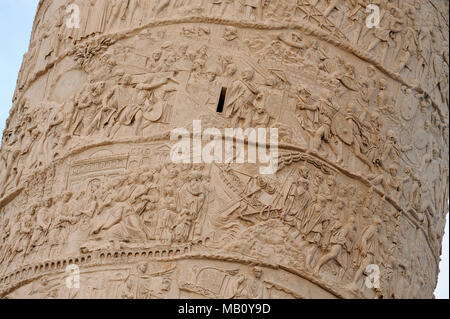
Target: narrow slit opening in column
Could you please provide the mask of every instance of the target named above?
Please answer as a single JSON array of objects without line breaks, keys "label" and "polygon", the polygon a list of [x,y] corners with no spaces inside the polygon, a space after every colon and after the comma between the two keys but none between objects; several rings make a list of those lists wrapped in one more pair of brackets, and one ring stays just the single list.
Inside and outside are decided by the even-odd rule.
[{"label": "narrow slit opening in column", "polygon": [[225,101],[226,99],[227,89],[226,87],[222,87],[218,104],[217,108],[217,112],[219,113],[223,113]]}]

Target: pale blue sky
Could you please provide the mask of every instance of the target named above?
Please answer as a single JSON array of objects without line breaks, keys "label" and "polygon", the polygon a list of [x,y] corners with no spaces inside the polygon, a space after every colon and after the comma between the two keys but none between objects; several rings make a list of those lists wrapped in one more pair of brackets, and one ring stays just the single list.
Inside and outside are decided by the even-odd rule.
[{"label": "pale blue sky", "polygon": [[[12,98],[15,89],[17,76],[22,62],[23,55],[27,50],[34,17],[39,0],[0,0],[0,132],[4,132],[5,122],[8,116]],[[449,226],[447,221],[446,234],[444,238],[443,255],[441,265],[441,271],[438,286],[436,290],[436,298],[449,298],[449,240],[448,236],[449,230]]]},{"label": "pale blue sky", "polygon": [[9,114],[9,111],[16,84],[17,76],[22,62],[23,54],[27,51],[34,18],[39,0],[0,0],[0,132],[3,132],[6,120]]}]

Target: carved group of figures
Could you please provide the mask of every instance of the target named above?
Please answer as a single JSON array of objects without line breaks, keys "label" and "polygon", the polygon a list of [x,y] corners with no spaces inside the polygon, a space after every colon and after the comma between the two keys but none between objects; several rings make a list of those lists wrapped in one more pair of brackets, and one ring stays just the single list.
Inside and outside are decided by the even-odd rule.
[{"label": "carved group of figures", "polygon": [[[248,195],[249,203],[241,203],[240,207],[234,207],[232,212],[225,212],[221,224],[223,228],[228,230],[221,239],[226,244],[223,250],[291,266],[297,269],[303,269],[315,276],[338,283],[355,292],[361,290],[367,275],[366,270],[369,265],[382,265],[382,284],[376,293],[379,297],[390,298],[404,298],[408,292],[408,285],[397,285],[389,281],[388,275],[403,277],[409,271],[419,271],[415,267],[417,263],[424,265],[430,261],[421,259],[403,262],[401,242],[404,235],[400,227],[401,213],[387,203],[384,197],[378,196],[372,188],[364,192],[354,184],[340,183],[334,175],[325,174],[318,170],[304,165],[290,171],[280,195],[274,202],[282,202],[281,211],[277,214],[260,214],[260,218],[251,220],[247,218],[248,206],[254,205],[258,193],[252,192]],[[237,217],[241,226],[237,225],[233,217]],[[416,229],[413,236],[417,236],[421,231]],[[431,276],[425,270],[424,276]]]},{"label": "carved group of figures", "polygon": [[212,194],[208,185],[209,175],[201,169],[185,167],[181,171],[171,163],[166,163],[164,170],[157,168],[152,171],[142,170],[141,174],[135,174],[112,183],[108,189],[99,189],[93,196],[100,196],[99,200],[89,201],[97,203],[92,216],[90,236],[90,241],[81,249],[88,249],[92,244],[95,248],[97,241],[112,243],[116,249],[119,244],[130,243],[140,244],[151,241],[158,241],[164,244],[181,243],[189,242],[200,238],[204,233],[204,224],[208,222],[207,213]]},{"label": "carved group of figures", "polygon": [[[445,31],[448,27],[448,22],[432,4],[423,3],[419,1],[402,1],[400,5],[394,1],[379,1],[375,3],[368,1],[345,1],[339,0],[327,1],[319,0],[313,1],[299,0],[284,2],[282,6],[277,3],[278,11],[285,11],[292,20],[306,21],[314,25],[319,25],[324,31],[333,32],[342,40],[348,40],[357,47],[375,55],[381,64],[385,65],[394,72],[405,76],[416,84],[420,83],[426,87],[433,96],[437,92],[444,103],[448,101],[448,68],[449,62]],[[374,9],[368,5],[378,5],[379,13],[379,26],[366,27]],[[296,57],[291,50],[285,57],[287,61]],[[322,50],[321,55],[309,57],[316,59],[327,54]],[[428,6],[430,9],[425,17],[421,14]],[[297,44],[296,48],[305,48],[305,45]],[[281,17],[286,15],[278,13]]]},{"label": "carved group of figures", "polygon": [[[379,27],[368,28],[364,27],[371,12],[365,8],[372,2],[358,0],[354,1],[335,0],[331,1],[317,0],[276,1],[272,0],[207,0],[192,1],[166,0],[152,4],[148,1],[139,0],[113,1],[102,0],[93,2],[83,1],[62,5],[56,10],[58,19],[43,16],[38,18],[36,28],[39,32],[33,34],[29,52],[25,56],[19,84],[19,88],[24,86],[33,70],[38,71],[34,65],[42,65],[50,57],[55,57],[63,51],[60,47],[67,47],[67,43],[78,41],[90,36],[111,32],[117,28],[126,28],[139,27],[164,12],[169,16],[192,12],[222,16],[227,13],[232,17],[238,16],[231,9],[244,13],[241,19],[250,19],[276,21],[283,19],[306,22],[329,32],[335,32],[358,47],[375,54],[383,65],[387,61],[392,61],[387,67],[427,89],[430,95],[443,102],[448,104],[448,71],[449,59],[444,28],[448,30],[448,23],[441,14],[440,9],[419,1],[402,1],[400,7],[396,1],[378,1],[380,21]],[[73,4],[77,5],[76,13],[81,18],[79,28],[67,27],[67,21],[71,21],[74,11]],[[315,60],[326,54],[325,50],[319,55],[305,55],[300,60]],[[288,50],[285,60],[299,60],[293,50]],[[295,48],[305,48],[303,43],[296,43]],[[426,9],[428,15],[423,16],[419,13]]]},{"label": "carved group of figures", "polygon": [[[209,85],[217,88],[229,87],[224,107],[224,116],[236,127],[269,127],[274,120],[265,108],[271,89],[289,93],[289,99],[294,101],[299,125],[309,137],[310,153],[330,158],[324,150],[327,146],[333,154],[335,163],[351,163],[346,154],[352,154],[366,166],[361,168],[361,173],[375,186],[379,185],[400,204],[407,203],[404,210],[411,210],[428,230],[431,236],[442,223],[441,219],[438,226],[435,217],[437,211],[441,211],[442,199],[422,200],[430,190],[437,192],[443,181],[445,170],[444,164],[439,162],[439,149],[430,142],[424,155],[414,168],[423,173],[430,166],[437,163],[439,172],[433,181],[422,181],[415,174],[413,169],[406,167],[404,176],[400,176],[402,164],[401,154],[414,146],[401,146],[393,130],[384,131],[380,117],[388,118],[392,125],[399,125],[400,120],[384,79],[378,77],[374,68],[368,66],[367,75],[359,74],[354,66],[337,57],[329,57],[323,47],[315,40],[309,45],[293,32],[290,39],[280,34],[279,40],[270,45],[271,49],[264,54],[267,59],[284,57],[280,50],[287,46],[298,50],[297,54],[317,59],[311,68],[328,74],[335,86],[334,92],[319,98],[312,95],[306,87],[300,87],[291,92],[287,80],[281,76],[265,79],[264,85],[256,84],[255,70],[250,68],[239,71],[232,56],[219,56],[216,69],[207,69],[211,49],[204,45],[197,47],[182,44],[177,46],[168,42],[150,56],[144,56],[142,67],[152,74],[144,77],[128,73],[127,64],[140,54],[125,48],[114,48],[114,56],[109,53],[84,57],[87,63],[80,64],[89,72],[88,82],[72,98],[59,105],[54,104],[47,109],[35,111],[26,99],[17,103],[13,120],[17,125],[5,133],[3,143],[1,185],[5,185],[4,190],[17,187],[27,171],[43,167],[57,157],[74,136],[87,137],[100,133],[106,138],[113,139],[123,126],[132,126],[135,136],[141,136],[144,129],[153,123],[164,121],[171,106],[169,102],[180,82],[176,65],[187,66],[189,74],[185,84],[185,93],[195,95],[196,85],[205,79]],[[432,107],[426,97],[419,97],[423,101],[421,111],[428,115]],[[441,123],[441,130],[446,127],[433,112],[429,122]],[[206,103],[215,103],[214,96],[216,89]],[[349,100],[355,100],[358,106],[351,102],[343,106],[338,105]],[[101,61],[100,69],[93,68]],[[436,241],[442,236],[439,229]],[[49,117],[49,123],[40,120]],[[237,31],[229,29],[231,35]],[[405,187],[412,190],[405,193]],[[108,48],[107,44],[99,52]]]},{"label": "carved group of figures", "polygon": [[[106,0],[92,1],[76,0],[63,4],[55,1],[56,9],[45,3],[39,10],[35,25],[37,31],[33,33],[29,50],[24,59],[23,71],[19,80],[19,88],[23,88],[32,72],[39,70],[35,65],[41,66],[55,59],[67,49],[87,38],[111,32],[139,27],[153,20],[164,12],[183,12],[187,13],[204,9],[203,0],[197,1],[174,1],[170,0],[156,1],[141,0],[111,1]],[[265,1],[259,0],[246,0],[241,3],[246,16],[262,18],[262,6]],[[208,5],[212,14],[217,6],[223,14],[229,5],[234,5],[234,0],[209,1]],[[53,10],[56,17],[45,14]]]},{"label": "carved group of figures", "polygon": [[[448,67],[449,63],[448,52],[445,48],[447,39],[444,29],[448,29],[448,23],[433,4],[419,1],[404,1],[400,3],[393,1],[381,1],[377,4],[380,10],[380,26],[369,29],[363,27],[372,11],[365,8],[372,3],[367,1],[331,1],[335,6],[331,11],[327,9],[326,14],[332,15],[331,20],[337,24],[343,33],[351,35],[351,41],[359,47],[363,47],[369,52],[376,54],[378,60],[396,72],[422,86],[433,96],[436,92],[441,95],[437,97],[444,103],[448,103],[448,84],[442,83],[448,80]],[[427,14],[423,14],[426,10]]]},{"label": "carved group of figures", "polygon": [[99,135],[106,139],[113,139],[121,127],[131,127],[135,136],[142,136],[145,129],[154,123],[168,123],[172,114],[175,86],[178,82],[173,77],[173,73],[164,72],[142,77],[125,73],[110,56],[106,54],[101,57],[105,62],[104,67],[109,70],[109,78],[100,79],[100,75],[106,70],[99,70],[89,75],[89,80],[75,95],[61,103],[52,102],[44,107],[32,106],[26,98],[17,102],[8,121],[10,129],[3,133],[0,181],[2,186],[0,196],[9,188],[15,188],[26,179],[27,175],[36,169],[41,169],[63,154],[64,150],[80,144],[81,140]]},{"label": "carved group of figures", "polygon": [[[377,292],[381,297],[406,297],[407,287],[394,285],[389,280],[388,276],[399,276],[408,282],[412,280],[410,271],[418,271],[417,264],[425,265],[421,258],[399,263],[402,237],[399,218],[401,214],[392,208],[388,208],[384,198],[376,196],[372,188],[366,194],[353,184],[340,184],[333,175],[325,174],[318,170],[303,166],[290,170],[280,194],[273,202],[282,204],[280,214],[257,220],[250,220],[250,225],[236,231],[236,222],[248,225],[249,219],[243,217],[248,213],[248,207],[263,199],[251,188],[247,187],[249,202],[238,205],[240,213],[227,214],[220,224],[208,218],[208,205],[214,200],[209,177],[202,165],[194,167],[188,165],[181,167],[167,162],[164,166],[146,167],[136,172],[112,178],[110,182],[102,184],[101,179],[91,179],[86,190],[74,195],[68,191],[56,199],[48,198],[24,211],[2,218],[2,264],[8,266],[30,260],[54,258],[65,254],[72,245],[84,252],[100,249],[117,249],[157,244],[174,245],[191,241],[205,236],[205,230],[216,229],[218,241],[214,244],[226,251],[304,269],[314,275],[345,283],[354,291],[361,289],[367,266],[371,264],[383,265],[382,289]],[[248,278],[236,276],[225,298],[249,298]],[[131,276],[123,282],[123,298],[149,298],[148,292],[135,292],[135,278]],[[269,180],[260,180],[256,183],[270,194],[276,189]],[[266,288],[262,284],[255,297],[263,298]],[[187,285],[187,291],[199,292],[197,288]]]},{"label": "carved group of figures", "polygon": [[259,267],[253,267],[249,274],[240,272],[240,269],[225,270],[214,267],[207,267],[201,268],[195,265],[192,269],[191,279],[187,282],[181,282],[180,290],[200,295],[204,297],[218,299],[269,299],[271,286],[263,280],[263,270]]},{"label": "carved group of figures", "polygon": [[[381,120],[384,109],[390,107],[385,105],[386,94],[384,81],[380,79],[380,84],[376,94],[378,107],[373,111],[369,109],[370,101],[364,106],[357,107],[351,101],[344,107],[337,104],[335,99],[326,96],[322,97],[312,96],[310,92],[304,88],[299,89],[296,97],[297,101],[296,111],[300,126],[310,135],[309,152],[328,158],[334,154],[334,162],[348,167],[350,158],[346,158],[346,154],[353,154],[364,166],[359,171],[375,185],[382,185],[385,192],[390,194],[401,204],[405,201],[411,204],[411,198],[403,195],[402,191],[406,182],[413,182],[418,179],[414,172],[419,172],[421,176],[427,176],[432,162],[436,165],[440,175],[445,176],[445,166],[439,160],[440,148],[430,141],[426,146],[427,151],[423,153],[420,159],[413,162],[407,160],[403,154],[416,147],[412,144],[408,145],[402,145],[394,129],[385,129]],[[437,185],[442,185],[446,182],[436,176],[429,183]],[[401,176],[400,167],[404,167],[405,175]],[[435,206],[443,204],[435,202]],[[428,176],[435,176],[434,172]],[[420,184],[426,184],[425,180]]]},{"label": "carved group of figures", "polygon": [[[285,86],[283,91],[288,92],[290,98],[281,102],[292,101],[295,105],[295,113],[304,139],[309,145],[309,152],[327,159],[357,174],[365,177],[375,186],[380,185],[384,191],[405,208],[416,206],[417,212],[426,214],[427,206],[417,207],[420,198],[424,198],[428,187],[437,191],[446,184],[446,168],[439,155],[441,151],[438,144],[446,144],[445,134],[447,125],[440,118],[431,104],[429,96],[416,93],[415,98],[420,101],[420,111],[425,119],[423,131],[430,131],[431,122],[435,122],[439,142],[427,141],[403,145],[399,135],[405,127],[401,119],[411,121],[412,117],[405,116],[400,109],[410,108],[406,104],[411,103],[411,90],[402,85],[398,87],[397,94],[387,87],[387,80],[379,76],[375,68],[369,66],[365,72],[358,72],[353,64],[345,62],[342,58],[325,55],[321,45],[316,42],[309,44],[301,40],[303,44],[299,50],[307,49],[317,60],[313,68],[322,65],[324,72],[333,80],[326,93],[320,91],[321,96],[311,94],[313,90],[302,85],[294,89]],[[269,127],[274,122],[263,106],[268,94],[256,83],[254,70],[244,70],[241,78],[231,83],[229,92],[225,101],[225,115],[231,118],[234,125],[245,128],[253,126]],[[274,58],[283,59],[283,53],[277,50],[293,43],[280,35],[281,40],[271,44]],[[434,217],[433,209],[441,210],[445,205],[444,200],[435,198],[433,202],[434,208],[428,212]],[[417,183],[421,185],[418,198],[403,190],[415,187]],[[404,155],[412,149],[420,155],[413,162]],[[282,82],[280,78],[273,77],[274,81],[264,87],[272,89]],[[300,40],[297,34],[291,33],[292,39]],[[265,60],[272,56],[263,50]],[[419,182],[417,175],[424,176]],[[400,91],[404,97],[400,99]]]},{"label": "carved group of figures", "polygon": [[[238,80],[237,67],[229,56],[219,58],[216,69],[207,69],[205,65],[208,59],[208,47],[182,44],[178,45],[168,42],[148,56],[122,47],[114,47],[113,52],[105,52],[110,44],[106,42],[98,43],[94,40],[91,45],[79,49],[75,59],[87,74],[87,82],[63,102],[50,102],[44,107],[32,105],[26,97],[16,101],[8,121],[8,128],[3,135],[0,179],[2,187],[0,196],[8,189],[16,189],[30,172],[44,167],[60,156],[64,155],[64,151],[99,139],[114,140],[119,135],[144,136],[144,130],[156,123],[170,124],[177,92],[182,92],[194,100],[200,83],[205,80],[211,89],[204,105],[216,104],[220,90],[224,85],[232,84],[225,112],[236,126],[243,126],[265,127],[274,121],[265,109],[265,101],[268,95],[260,91],[254,104],[249,97],[245,98],[247,86],[256,87],[250,82],[254,72],[250,70],[243,71],[243,80]],[[139,64],[145,75],[132,69],[133,63]],[[128,127],[128,132],[122,130]]]},{"label": "carved group of figures", "polygon": [[[80,288],[66,289],[64,277],[45,276],[28,286],[24,291],[27,297],[43,299],[75,299],[89,297],[103,299],[107,298],[120,299],[164,299],[184,297],[188,295],[199,297],[229,299],[265,299],[277,297],[273,294],[283,286],[265,279],[263,269],[257,266],[249,268],[248,273],[238,268],[229,270],[216,267],[205,267],[200,264],[193,266],[191,270],[184,266],[186,271],[181,271],[184,267],[170,263],[164,266],[143,261],[132,265],[127,270],[113,270],[106,268],[100,277],[86,273],[80,273]],[[289,290],[283,295],[295,299],[295,292]],[[8,297],[13,298],[21,294],[13,293]]]},{"label": "carved group of figures", "polygon": [[27,205],[25,210],[6,217],[2,217],[2,226],[1,262],[6,268],[13,262],[22,262],[33,259],[42,260],[59,256],[68,251],[88,251],[102,249],[120,249],[126,247],[138,247],[158,243],[166,245],[190,242],[201,239],[209,228],[210,220],[207,215],[208,208],[214,195],[209,185],[210,176],[202,167],[179,167],[169,162],[153,167],[144,167],[135,172],[116,177],[104,184],[100,179],[92,179],[88,184],[88,188],[74,194],[69,191],[56,198],[49,197],[33,204]]},{"label": "carved group of figures", "polygon": [[[400,136],[402,131],[412,132],[401,120],[410,121],[418,117],[415,107],[408,104],[419,101],[421,115],[427,119],[420,130],[437,132],[439,142],[424,141],[429,151],[442,142],[447,146],[448,114],[445,110],[441,113],[433,103],[432,97],[427,93],[414,92],[405,85],[398,84],[396,88],[389,88],[390,79],[383,78],[375,67],[369,66],[365,69],[360,69],[358,65],[347,62],[341,57],[327,53],[327,47],[315,40],[304,39],[296,33],[289,32],[284,34],[278,34],[277,39],[266,45],[267,40],[259,37],[244,41],[250,50],[252,56],[258,57],[259,67],[255,68],[257,73],[261,73],[261,69],[269,69],[273,63],[293,66],[308,76],[316,76],[317,83],[327,88],[327,92],[320,91],[320,94],[313,95],[315,88],[308,88],[303,83],[294,85],[280,74],[264,78],[266,92],[260,88],[261,79],[255,80],[255,70],[243,70],[241,78],[229,84],[229,90],[225,104],[225,115],[233,117],[234,123],[244,127],[257,126],[259,121],[252,121],[252,117],[261,114],[261,122],[268,128],[273,121],[268,110],[258,107],[264,104],[272,89],[277,89],[290,97],[283,97],[282,104],[295,103],[299,126],[303,131],[303,138],[309,142],[311,152],[325,156],[334,155],[333,162],[349,164],[353,161],[343,158],[348,149],[364,166],[361,170],[368,168],[372,173],[380,168],[388,174],[390,165],[402,166],[406,163],[418,170],[423,168],[420,163],[424,160],[417,159],[413,162],[403,159],[401,154],[420,148],[410,144],[403,145]],[[330,155],[325,151],[324,147],[330,150]]]},{"label": "carved group of figures", "polygon": [[[176,297],[178,292],[174,280],[174,274],[176,266],[167,270],[152,270],[148,262],[141,262],[131,265],[127,270],[118,270],[104,269],[101,276],[84,273],[80,273],[79,287],[69,288],[66,287],[66,278],[59,276],[43,276],[38,280],[26,287],[25,297],[36,299],[78,299],[85,298],[108,299],[166,299]],[[15,292],[8,297],[13,298],[17,297]]]}]

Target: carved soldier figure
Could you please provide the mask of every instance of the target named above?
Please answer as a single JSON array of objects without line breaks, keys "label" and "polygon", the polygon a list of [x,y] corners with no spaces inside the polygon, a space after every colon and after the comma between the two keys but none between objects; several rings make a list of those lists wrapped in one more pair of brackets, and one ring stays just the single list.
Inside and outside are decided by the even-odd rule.
[{"label": "carved soldier figure", "polygon": [[148,299],[167,299],[172,287],[172,280],[170,277],[166,276],[161,279],[161,282],[160,287],[156,292],[153,288],[150,293]]},{"label": "carved soldier figure", "polygon": [[[434,79],[431,84],[431,96],[437,90],[436,94],[433,95],[437,97],[436,101],[437,100],[441,99],[442,102],[448,102],[447,98],[449,89],[449,64],[448,53],[446,53],[445,48],[449,46],[445,41],[441,44],[437,39],[436,35],[432,36],[433,41],[433,45],[436,49],[436,52],[432,52],[432,56],[431,56],[427,74],[429,78]],[[434,77],[431,75],[434,74]]]},{"label": "carved soldier figure", "polygon": [[430,59],[431,37],[432,31],[429,24],[419,27],[416,21],[414,24],[414,28],[416,32],[417,36],[417,62],[415,72],[415,80],[419,83],[421,79],[426,73],[426,69],[428,66]]},{"label": "carved soldier figure", "polygon": [[39,256],[43,253],[44,245],[48,240],[47,236],[52,222],[53,212],[52,213],[53,199],[51,198],[46,198],[41,205],[41,207],[37,209],[36,214],[36,220],[34,226],[33,232],[27,251],[27,255],[34,249],[36,254],[39,258],[44,256]]},{"label": "carved soldier figure", "polygon": [[358,86],[359,84],[359,95],[361,100],[364,105],[365,106],[370,107],[372,104],[374,92],[376,91],[377,86],[377,82],[375,78],[376,71],[374,67],[372,66],[368,66],[367,71],[367,77],[361,75],[359,81]]},{"label": "carved soldier figure", "polygon": [[288,193],[286,200],[284,209],[283,216],[287,223],[295,227],[300,231],[302,231],[302,226],[305,222],[304,217],[305,217],[310,204],[312,200],[312,197],[309,191],[308,171],[306,167],[301,167],[299,170],[299,175],[296,181],[293,182]]},{"label": "carved soldier figure", "polygon": [[355,115],[355,107],[353,103],[349,103],[346,108],[345,121],[345,127],[343,131],[339,131],[339,136],[347,145],[351,146],[354,155],[367,165],[372,172],[373,168],[373,164],[369,160],[366,155],[363,154],[363,150],[365,142],[367,138],[364,133],[365,133],[359,120]]},{"label": "carved soldier figure", "polygon": [[70,202],[73,195],[71,192],[67,192],[62,195],[61,200],[57,203],[52,222],[52,228],[49,233],[49,243],[50,247],[49,256],[51,258],[60,253],[61,248],[66,242],[70,233],[71,226],[76,224],[80,219],[74,216],[73,217],[75,206],[74,208]]},{"label": "carved soldier figure", "polygon": [[[177,210],[180,211],[184,209],[188,210],[188,215],[193,224],[203,219],[201,215],[205,213],[204,208],[206,196],[205,191],[201,182],[202,174],[194,171],[190,175],[186,184],[180,189],[177,200]],[[196,237],[201,234],[197,231],[193,231],[196,230],[201,229],[201,227],[194,225],[189,232],[189,239],[192,240],[194,236]]]},{"label": "carved soldier figure", "polygon": [[[144,11],[144,3],[142,3],[142,0],[129,0],[128,6],[127,9],[129,22],[128,20],[128,27],[129,27],[134,24],[135,28],[141,26],[143,18],[142,15],[138,20],[137,17],[139,17],[138,12],[140,12]],[[138,23],[135,22],[137,21]]]},{"label": "carved soldier figure", "polygon": [[108,90],[102,100],[101,107],[98,107],[97,111],[91,124],[88,129],[88,133],[92,134],[95,130],[100,131],[104,129],[106,130],[106,137],[113,137],[120,127],[119,118],[124,107],[120,103],[121,99],[125,93],[124,90],[128,87],[132,85],[132,80],[131,76],[127,75],[123,75],[122,79],[119,83]]},{"label": "carved soldier figure", "polygon": [[123,111],[119,120],[121,124],[126,126],[135,125],[135,129],[134,132],[136,136],[143,136],[143,130],[160,119],[163,114],[163,104],[160,97],[156,96],[155,90],[168,84],[170,80],[176,82],[171,76],[157,77],[159,76],[150,76],[145,79],[144,83],[141,83],[136,86],[137,92],[137,99],[135,104],[128,105],[124,111]]},{"label": "carved soldier figure", "polygon": [[150,209],[154,209],[160,197],[160,192],[159,185],[153,183],[153,173],[141,173],[137,178],[138,180],[137,185],[132,194],[130,201],[134,208],[136,212],[139,216],[145,215],[146,211]]},{"label": "carved soldier figure", "polygon": [[342,33],[347,34],[350,28],[350,30],[354,31],[350,33],[352,35],[351,38],[352,43],[357,44],[359,42],[363,28],[364,28],[365,18],[366,14],[364,9],[366,8],[368,0],[351,0],[351,9],[347,19],[352,20],[348,29],[344,29]]},{"label": "carved soldier figure", "polygon": [[246,16],[247,19],[252,20],[253,18],[259,21],[262,21],[263,17],[263,0],[240,0],[242,5],[244,8]]},{"label": "carved soldier figure", "polygon": [[[7,219],[11,222],[7,224],[5,228],[8,232],[8,236],[5,236],[5,241],[2,246],[2,254],[0,257],[1,262],[8,264],[4,268],[4,273],[7,268],[12,261],[15,256],[15,248],[19,235],[21,223],[20,222],[20,216],[15,216],[11,216],[11,219]],[[25,255],[28,253],[25,251]]]},{"label": "carved soldier figure", "polygon": [[116,195],[114,199],[114,203],[110,209],[105,212],[92,222],[91,236],[95,239],[105,241],[112,244],[112,248],[119,249],[124,243],[145,242],[149,236],[146,228],[143,222],[128,202],[127,200],[128,194],[123,192]]},{"label": "carved soldier figure", "polygon": [[193,224],[193,215],[190,211],[186,205],[181,211],[178,216],[176,223],[175,230],[174,228],[175,234],[175,240],[178,242],[185,242],[188,240]]},{"label": "carved soldier figure", "polygon": [[[357,78],[355,68],[353,64],[347,63],[342,59],[338,57],[337,62],[337,69],[333,74],[336,79],[340,82],[341,86],[338,90],[345,92],[345,89],[352,91],[358,91],[357,82]],[[341,94],[336,94],[339,95]]]},{"label": "carved soldier figure", "polygon": [[398,144],[396,136],[393,130],[389,130],[386,134],[386,139],[382,149],[381,156],[380,160],[382,165],[386,170],[389,166],[388,160],[390,160],[392,164],[398,164],[400,158],[401,152],[405,152],[413,148],[410,144],[409,146],[402,147]]},{"label": "carved soldier figure", "polygon": [[13,262],[17,255],[22,254],[24,260],[25,259],[29,242],[31,238],[32,228],[33,227],[32,222],[32,216],[30,211],[22,215],[24,216],[18,215],[23,218],[17,218],[15,228],[14,225],[12,231],[19,231],[13,234],[12,238],[16,240],[9,243],[11,251],[9,258],[9,262]]},{"label": "carved soldier figure", "polygon": [[331,102],[331,97],[327,97],[326,99],[320,99],[318,103],[312,104],[313,105],[304,104],[296,105],[300,109],[304,109],[316,112],[315,120],[319,126],[316,130],[311,132],[313,135],[313,139],[311,144],[310,149],[313,154],[319,154],[319,150],[322,144],[322,140],[326,142],[336,157],[336,160],[339,164],[342,160],[341,154],[338,150],[333,143],[332,139],[331,124],[331,119],[336,111]]},{"label": "carved soldier figure", "polygon": [[18,143],[17,136],[12,137],[10,134],[6,134],[3,136],[2,151],[0,157],[0,179],[1,185],[4,189],[0,189],[0,198],[4,192],[7,188],[6,182],[10,179],[11,173],[13,166],[13,164],[19,155],[20,153],[20,146]]},{"label": "carved soldier figure", "polygon": [[72,135],[77,135],[84,136],[89,129],[93,122],[96,111],[95,107],[102,104],[100,98],[104,90],[106,83],[104,82],[98,82],[98,83],[86,85],[81,91],[79,95],[76,98],[76,105],[77,109],[73,117]]},{"label": "carved soldier figure", "polygon": [[252,104],[259,92],[258,88],[252,82],[254,75],[254,71],[249,69],[242,71],[242,80],[236,80],[232,85],[229,95],[225,104],[224,112],[226,117],[233,118],[233,123],[234,127],[238,127],[241,118],[245,117],[245,111],[248,106]]},{"label": "carved soldier figure", "polygon": [[353,235],[356,230],[355,219],[353,216],[350,216],[347,223],[343,224],[339,221],[332,226],[330,243],[331,247],[328,253],[320,258],[315,267],[314,271],[316,275],[319,275],[320,269],[327,263],[332,260],[336,260],[341,268],[341,270],[339,278],[342,278],[343,275],[348,266],[347,261],[348,256],[351,252],[353,239]]},{"label": "carved soldier figure", "polygon": [[398,170],[397,166],[393,165],[392,164],[389,168],[389,175],[387,175],[386,186],[387,186],[386,191],[389,189],[391,193],[398,202],[400,201],[403,191],[403,183],[397,176]]},{"label": "carved soldier figure", "polygon": [[225,15],[227,8],[236,0],[209,0],[210,6],[209,14],[213,16],[215,7],[220,7],[220,11],[215,14],[222,17]]},{"label": "carved soldier figure", "polygon": [[10,220],[8,217],[4,217],[6,212],[2,211],[1,214],[2,218],[2,222],[0,225],[0,244],[1,242],[0,249],[0,263],[4,263],[3,262],[6,258],[9,251],[9,245],[7,245],[9,240],[11,229],[11,225]]},{"label": "carved soldier figure", "polygon": [[126,20],[127,7],[129,6],[129,0],[112,0],[110,4],[109,3],[110,9],[108,19],[108,24],[110,29],[118,23],[119,23],[119,25],[123,22],[127,21]]},{"label": "carved soldier figure", "polygon": [[325,228],[325,224],[329,221],[330,217],[327,213],[326,209],[326,200],[323,196],[318,195],[315,203],[310,207],[306,217],[305,218],[305,222],[303,230],[308,247],[305,254],[306,257],[305,264],[306,268],[311,268],[313,261],[318,250],[323,244],[323,235]]},{"label": "carved soldier figure", "polygon": [[[185,233],[175,229],[175,227],[181,227],[186,226],[186,224],[182,222],[177,225],[176,223],[177,213],[176,206],[170,201],[166,201],[165,204],[162,208],[158,213],[156,226],[156,230],[155,239],[160,241],[165,244],[171,244],[173,241],[184,240]],[[190,232],[191,228],[187,231]],[[188,224],[189,227],[192,224]]]},{"label": "carved soldier figure", "polygon": [[[357,271],[356,271],[350,288],[356,291],[358,282],[365,272],[368,265],[373,264],[378,256],[378,237],[379,227],[382,221],[377,215],[372,218],[372,223],[364,230],[359,241],[357,248],[358,252],[357,259]],[[383,198],[382,202],[385,200]]]},{"label": "carved soldier figure", "polygon": [[63,116],[60,111],[60,105],[52,107],[49,112],[49,122],[48,126],[45,131],[42,148],[44,163],[47,163],[51,161],[57,156],[61,146],[61,139],[59,127],[63,122],[64,120]]},{"label": "carved soldier figure", "polygon": [[[378,44],[383,43],[383,50],[380,56],[380,62],[384,62],[387,55],[388,50],[392,45],[392,34],[402,31],[403,18],[401,17],[400,12],[397,8],[391,8],[391,10],[387,9],[384,13],[380,26],[372,29],[373,34],[375,38],[369,45],[367,49],[369,52],[376,48]],[[397,26],[398,23],[401,26]]]},{"label": "carved soldier figure", "polygon": [[135,299],[149,299],[149,295],[151,291],[150,283],[150,277],[147,273],[148,267],[148,263],[146,262],[140,262],[137,266],[137,270],[136,274],[132,275],[130,279],[133,281],[133,285],[132,289],[135,295]]},{"label": "carved soldier figure", "polygon": [[[265,98],[263,94],[258,94],[255,101],[253,105],[255,109],[256,113],[255,111],[252,115],[251,113],[251,119],[249,123],[251,128],[265,128],[269,127],[272,118],[268,112],[266,110],[265,102]],[[244,127],[246,127],[245,124]]]},{"label": "carved soldier figure", "polygon": [[98,34],[104,32],[108,22],[109,6],[109,0],[87,0],[88,9],[87,16],[84,21],[85,23],[83,35],[87,37],[93,34]]},{"label": "carved soldier figure", "polygon": [[241,297],[245,297],[245,286],[244,284],[246,279],[244,274],[239,274],[234,276],[228,281],[228,284],[226,290],[223,295],[224,299],[237,299]]},{"label": "carved soldier figure", "polygon": [[364,123],[366,128],[368,131],[368,144],[365,153],[367,157],[373,165],[377,166],[381,166],[381,154],[380,156],[381,148],[381,137],[380,139],[381,129],[380,116],[378,112],[371,112],[369,118],[368,122]]},{"label": "carved soldier figure", "polygon": [[264,285],[261,281],[262,273],[262,269],[258,267],[254,267],[252,270],[253,276],[252,278],[248,278],[247,281],[247,298],[254,299],[265,299],[266,297],[266,289]]},{"label": "carved soldier figure", "polygon": [[[416,36],[414,30],[409,27],[403,29],[401,33],[402,41],[401,46],[398,48],[399,52],[395,57],[397,58],[396,65],[395,69],[398,74],[406,67],[408,67],[408,63],[414,52],[416,52],[415,46],[417,42]],[[411,68],[410,71],[414,71]]]},{"label": "carved soldier figure", "polygon": [[[78,30],[77,26],[75,25],[72,26],[69,22],[76,22],[71,20],[77,13],[75,6],[68,6],[70,5],[64,6],[64,5],[59,8],[60,21],[59,19],[58,23],[59,29],[58,34],[58,38],[60,42],[60,46],[64,49],[69,45],[74,43],[75,40],[78,40],[75,34]],[[80,22],[82,21],[77,21]]]}]

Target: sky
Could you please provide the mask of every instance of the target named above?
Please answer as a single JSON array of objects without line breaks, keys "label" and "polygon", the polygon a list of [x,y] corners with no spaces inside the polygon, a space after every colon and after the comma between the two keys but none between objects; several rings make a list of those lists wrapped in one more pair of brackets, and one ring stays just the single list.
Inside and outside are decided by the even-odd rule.
[{"label": "sky", "polygon": [[37,8],[38,0],[0,0],[0,132],[3,132],[6,120],[9,114],[9,110],[12,105],[12,99],[14,92],[18,74],[23,58],[23,54],[27,51],[33,23]]},{"label": "sky", "polygon": [[[3,132],[6,120],[8,116],[19,70],[22,62],[23,54],[27,51],[38,0],[0,0],[0,132]],[[438,299],[449,299],[449,224],[447,219],[446,233],[444,238],[443,253],[442,260],[440,266],[440,273],[438,285],[435,294]]]}]

